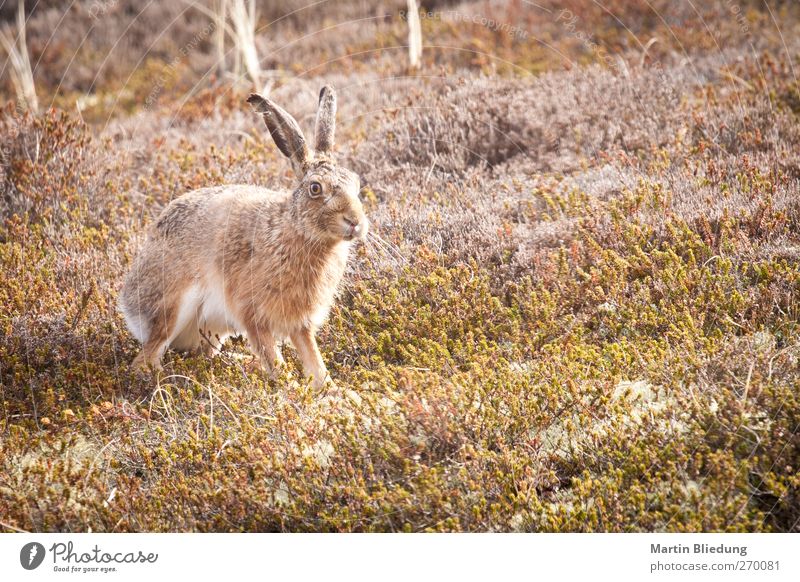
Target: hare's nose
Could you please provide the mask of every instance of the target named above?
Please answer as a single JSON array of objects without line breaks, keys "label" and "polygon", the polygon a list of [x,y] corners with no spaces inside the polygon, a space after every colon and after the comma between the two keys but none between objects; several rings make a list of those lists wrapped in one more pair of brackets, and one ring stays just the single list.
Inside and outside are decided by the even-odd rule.
[{"label": "hare's nose", "polygon": [[349,234],[354,237],[359,231],[360,225],[358,221],[344,216],[344,220],[349,230]]},{"label": "hare's nose", "polygon": [[363,229],[363,225],[358,219],[350,217],[343,217],[344,221],[347,226],[348,230],[348,236],[355,237],[360,235]]}]

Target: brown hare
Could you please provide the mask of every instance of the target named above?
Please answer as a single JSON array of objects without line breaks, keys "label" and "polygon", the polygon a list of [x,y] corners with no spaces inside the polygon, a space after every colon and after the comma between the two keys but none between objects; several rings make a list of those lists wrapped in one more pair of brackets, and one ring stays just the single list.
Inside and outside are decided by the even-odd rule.
[{"label": "brown hare", "polygon": [[271,372],[284,364],[277,342],[289,338],[297,351],[306,374],[318,388],[331,381],[317,345],[314,333],[326,318],[345,270],[351,242],[366,235],[368,222],[359,199],[360,183],[358,175],[337,165],[332,155],[335,127],[336,95],[328,85],[320,91],[313,149],[308,145],[296,120],[269,99],[253,93],[247,100],[264,119],[277,148],[289,158],[298,180],[293,191],[278,191],[247,185],[211,187],[190,192],[172,201],[159,216],[125,280],[119,303],[130,331],[144,346],[134,362],[136,368],[158,367],[166,347],[213,352],[228,335],[244,333],[263,367]]}]

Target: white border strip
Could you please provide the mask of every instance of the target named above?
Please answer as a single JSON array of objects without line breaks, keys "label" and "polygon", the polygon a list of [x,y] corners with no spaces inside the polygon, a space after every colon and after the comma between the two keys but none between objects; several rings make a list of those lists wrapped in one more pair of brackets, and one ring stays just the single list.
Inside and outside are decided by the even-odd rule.
[{"label": "white border strip", "polygon": [[[90,579],[141,582],[155,576],[159,579],[237,580],[244,579],[289,580],[437,580],[566,580],[577,579],[652,580],[692,579],[737,580],[800,580],[800,536],[793,534],[8,534],[0,536],[0,573],[3,580],[39,580]],[[39,559],[41,546],[46,552],[37,568],[26,571],[21,561]],[[719,564],[737,564],[719,570]]]}]

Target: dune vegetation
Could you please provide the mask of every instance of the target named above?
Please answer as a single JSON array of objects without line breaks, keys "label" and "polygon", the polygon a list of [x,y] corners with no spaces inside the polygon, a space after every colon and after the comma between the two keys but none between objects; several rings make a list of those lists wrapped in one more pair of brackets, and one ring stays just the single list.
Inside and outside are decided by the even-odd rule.
[{"label": "dune vegetation", "polygon": [[[214,24],[211,2],[76,1],[69,6],[42,0],[27,15],[26,40],[38,104],[16,84],[10,57],[3,70],[0,148],[0,531],[800,531],[800,84],[800,9],[791,2],[624,0],[426,2],[420,8],[423,51],[419,68],[408,67],[406,0],[259,3],[255,33],[258,73],[236,51],[233,24]],[[255,77],[310,132],[320,85],[332,83],[339,94],[338,157],[360,175],[373,234],[356,248],[337,303],[319,336],[321,350],[340,391],[324,395],[288,376],[274,380],[254,370],[245,339],[233,338],[215,358],[167,352],[163,371],[143,378],[130,369],[139,347],[116,308],[121,281],[153,220],[170,200],[196,187],[240,183],[290,187],[291,169],[245,101]],[[18,38],[16,9],[0,8],[8,40]],[[286,347],[291,369],[300,370],[292,348]]]}]

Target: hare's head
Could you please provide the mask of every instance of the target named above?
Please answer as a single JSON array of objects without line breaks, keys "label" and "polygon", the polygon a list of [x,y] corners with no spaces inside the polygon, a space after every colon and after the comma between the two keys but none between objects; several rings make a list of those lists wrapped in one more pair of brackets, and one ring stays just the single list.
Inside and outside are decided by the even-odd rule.
[{"label": "hare's head", "polygon": [[333,154],[335,128],[336,96],[331,86],[324,86],[320,93],[315,132],[315,142],[313,150],[309,147],[297,122],[291,115],[270,100],[254,93],[247,99],[256,111],[262,114],[271,135],[281,152],[289,158],[299,182],[292,196],[293,211],[304,231],[317,239],[336,240],[352,240],[366,235],[368,222],[359,198],[360,180],[355,173],[336,164]]}]

